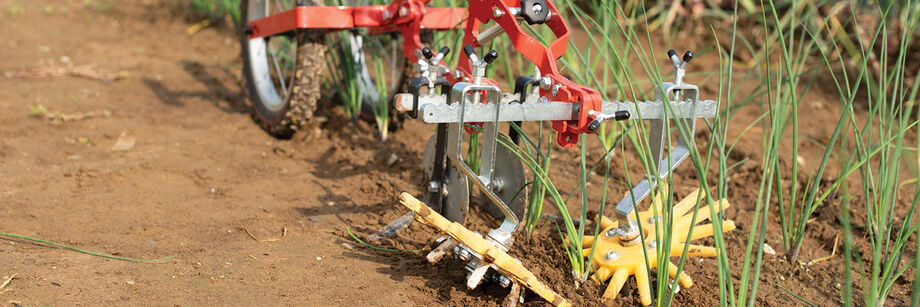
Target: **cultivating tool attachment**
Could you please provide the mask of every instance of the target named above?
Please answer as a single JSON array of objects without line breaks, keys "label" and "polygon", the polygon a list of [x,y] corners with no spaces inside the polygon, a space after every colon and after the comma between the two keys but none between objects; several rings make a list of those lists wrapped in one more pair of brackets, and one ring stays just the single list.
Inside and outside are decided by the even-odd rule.
[{"label": "cultivating tool attachment", "polygon": [[459,223],[450,221],[408,193],[401,193],[399,202],[416,214],[418,220],[448,235],[438,240],[438,245],[427,256],[428,261],[434,263],[443,258],[448,252],[452,252],[464,261],[469,261],[466,268],[470,271],[467,281],[468,288],[474,289],[486,278],[495,280],[505,287],[511,287],[511,292],[506,300],[506,306],[512,306],[523,301],[524,293],[521,284],[555,306],[571,306],[571,303],[543,283],[518,260],[508,255],[506,247],[488,238],[484,238],[479,234],[469,230]]},{"label": "cultivating tool attachment", "polygon": [[[720,219],[721,212],[730,205],[725,198],[708,205],[700,206],[694,217],[695,206],[705,199],[705,191],[698,189],[675,204],[670,209],[666,208],[663,199],[669,196],[667,186],[663,185],[647,210],[638,213],[637,220],[629,220],[640,235],[631,237],[618,226],[618,222],[599,215],[598,220],[603,230],[598,237],[586,236],[583,241],[583,253],[595,269],[594,280],[601,282],[610,281],[603,296],[607,300],[613,300],[622,288],[630,275],[636,277],[641,304],[648,305],[652,303],[648,270],[660,268],[657,253],[666,253],[668,258],[681,256],[686,248],[688,257],[717,257],[717,250],[713,247],[690,244],[689,241],[712,236],[716,230],[713,223],[696,225],[709,219]],[[669,261],[668,266],[669,278],[676,279],[680,287],[690,287],[693,283],[691,277],[682,271],[678,277],[678,266]],[[721,233],[735,230],[735,224],[730,219],[721,222]],[[670,234],[666,233],[665,229],[670,229]]]}]

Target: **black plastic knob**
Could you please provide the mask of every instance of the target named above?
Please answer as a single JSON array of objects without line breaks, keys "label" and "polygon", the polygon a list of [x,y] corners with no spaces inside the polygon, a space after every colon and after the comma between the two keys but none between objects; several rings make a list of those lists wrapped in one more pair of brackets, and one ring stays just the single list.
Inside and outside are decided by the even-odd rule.
[{"label": "black plastic knob", "polygon": [[671,49],[667,52],[669,60],[670,59],[677,56],[677,52],[673,49]]},{"label": "black plastic knob", "polygon": [[475,48],[472,45],[468,44],[466,45],[464,45],[463,50],[467,57],[472,58],[473,55],[477,55],[476,54]]},{"label": "black plastic knob", "polygon": [[546,0],[521,0],[520,6],[521,10],[521,14],[527,23],[531,25],[536,24],[541,24],[545,23],[549,16],[549,12],[550,12],[548,4]]},{"label": "black plastic knob", "polygon": [[601,121],[597,120],[595,120],[590,123],[589,123],[587,127],[588,131],[592,133],[597,131],[599,128],[601,124]]},{"label": "black plastic knob", "polygon": [[440,49],[439,53],[441,56],[445,56],[450,53],[451,50],[450,49],[448,46],[445,46]]},{"label": "black plastic knob", "polygon": [[434,55],[429,47],[425,47],[422,49],[422,53],[425,58],[430,60]]},{"label": "black plastic knob", "polygon": [[619,121],[625,120],[629,119],[631,115],[630,115],[629,111],[623,110],[619,110],[621,111],[616,111],[614,115],[614,120]]},{"label": "black plastic knob", "polygon": [[688,50],[683,56],[682,60],[686,63],[688,63],[693,59],[694,55],[693,51],[692,50]]},{"label": "black plastic knob", "polygon": [[497,51],[493,50],[491,50],[483,57],[483,61],[487,63],[487,64],[491,64],[496,58],[497,60],[498,55]]}]

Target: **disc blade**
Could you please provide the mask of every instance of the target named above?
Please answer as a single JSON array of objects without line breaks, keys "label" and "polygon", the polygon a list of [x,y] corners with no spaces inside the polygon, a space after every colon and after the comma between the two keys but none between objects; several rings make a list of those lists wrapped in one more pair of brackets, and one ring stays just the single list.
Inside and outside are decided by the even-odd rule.
[{"label": "disc blade", "polygon": [[[440,213],[449,220],[456,222],[463,223],[468,212],[469,200],[469,190],[468,179],[460,172],[454,168],[450,162],[450,159],[446,159],[447,161],[443,181],[446,188],[446,193],[441,193],[441,203],[443,207]],[[433,135],[429,140],[423,153],[422,161],[424,171],[426,175],[426,182],[430,182],[434,167],[436,139],[437,135]]]},{"label": "disc blade", "polygon": [[[526,179],[522,163],[518,156],[504,146],[496,146],[494,169],[492,175],[494,181],[500,182],[500,188],[495,193],[511,210],[519,219],[523,218],[526,206]],[[497,205],[491,203],[488,198],[484,193],[480,192],[480,196],[483,201],[479,204],[491,215],[500,219],[504,218],[504,215]]]}]

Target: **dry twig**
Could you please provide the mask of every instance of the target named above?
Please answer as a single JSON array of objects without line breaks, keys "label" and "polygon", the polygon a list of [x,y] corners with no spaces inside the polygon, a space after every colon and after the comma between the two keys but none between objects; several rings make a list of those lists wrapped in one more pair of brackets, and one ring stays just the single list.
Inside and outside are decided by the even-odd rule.
[{"label": "dry twig", "polygon": [[274,242],[283,240],[286,236],[287,231],[285,227],[282,228],[282,233],[280,237],[278,238],[259,239],[254,236],[248,229],[241,225],[239,225],[239,228],[243,230],[249,237],[256,241],[261,243],[268,242]]}]

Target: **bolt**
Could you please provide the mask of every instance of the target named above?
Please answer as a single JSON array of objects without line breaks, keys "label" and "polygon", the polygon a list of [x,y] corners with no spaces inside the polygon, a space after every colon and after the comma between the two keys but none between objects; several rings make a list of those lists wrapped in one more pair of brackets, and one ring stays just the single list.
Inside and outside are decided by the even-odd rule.
[{"label": "bolt", "polygon": [[402,17],[405,17],[408,13],[408,9],[405,7],[401,7],[399,11],[399,15]]},{"label": "bolt", "polygon": [[556,83],[558,84],[553,85],[552,89],[552,93],[555,97],[557,95],[559,90],[562,86],[563,85]]},{"label": "bolt", "polygon": [[537,103],[547,103],[549,102],[547,98],[543,96],[542,96],[537,99]]},{"label": "bolt", "polygon": [[543,10],[544,9],[542,5],[538,3],[534,3],[532,7],[532,11],[537,14],[540,14]]},{"label": "bolt", "polygon": [[499,284],[504,288],[506,288],[511,285],[512,280],[503,275],[497,275],[499,276],[498,279]]},{"label": "bolt", "polygon": [[469,251],[462,247],[459,247],[458,245],[456,252],[457,256],[463,261],[468,261],[472,256]]},{"label": "bolt", "polygon": [[[648,219],[648,223],[650,224],[654,224],[656,220],[656,217],[651,217]],[[661,219],[661,216],[657,216],[657,219],[660,223]]]},{"label": "bolt", "polygon": [[656,240],[652,239],[647,245],[648,249],[655,249],[657,247],[657,243]]},{"label": "bolt", "polygon": [[502,191],[503,189],[503,182],[501,178],[499,177],[495,178],[493,178],[493,180],[490,184],[492,190],[497,193]]},{"label": "bolt", "polygon": [[605,259],[607,261],[613,261],[617,260],[619,256],[618,252],[614,251],[611,251],[606,254]]},{"label": "bolt", "polygon": [[606,233],[605,233],[607,237],[613,237],[617,235],[618,235],[618,229],[616,228],[611,228],[607,230]]},{"label": "bolt", "polygon": [[437,192],[439,185],[436,181],[430,181],[428,184],[428,188],[429,192]]},{"label": "bolt", "polygon": [[391,17],[391,13],[388,11],[384,11],[382,16],[384,20],[389,20]]},{"label": "bolt", "polygon": [[540,81],[540,87],[545,90],[548,90],[552,84],[552,79],[548,76],[544,76]]},{"label": "bolt", "polygon": [[499,18],[504,15],[504,12],[502,11],[498,8],[494,8],[493,15],[494,18]]}]

